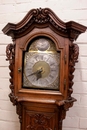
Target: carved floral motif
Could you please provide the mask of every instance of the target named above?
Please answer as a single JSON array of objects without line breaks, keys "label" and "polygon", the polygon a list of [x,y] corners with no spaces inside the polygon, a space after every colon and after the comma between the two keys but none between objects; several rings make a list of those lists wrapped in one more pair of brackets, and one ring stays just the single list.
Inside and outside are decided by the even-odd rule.
[{"label": "carved floral motif", "polygon": [[21,110],[22,110],[20,102],[17,101],[18,98],[14,95],[14,86],[15,88],[13,80],[14,79],[13,75],[14,77],[14,70],[15,56],[15,44],[8,44],[6,48],[6,53],[7,59],[5,59],[9,61],[9,65],[10,73],[9,72],[10,77],[9,82],[10,80],[10,86],[9,86],[11,90],[11,93],[9,94],[10,100],[13,104],[14,105],[16,105],[16,111],[19,116],[20,122],[22,122],[21,115]]},{"label": "carved floral motif", "polygon": [[52,119],[52,115],[50,116],[44,116],[46,115],[39,113],[35,113],[37,114],[29,114],[30,118],[31,121],[30,121],[29,125],[26,126],[26,130],[52,130],[52,128],[50,128],[50,124],[49,124],[51,117]]},{"label": "carved floral motif", "polygon": [[76,62],[79,62],[77,61],[79,53],[79,48],[77,44],[75,44],[71,43],[69,46],[69,85],[68,98],[71,98],[71,95],[73,91],[72,87],[73,85],[73,80],[74,76],[73,73],[75,70],[75,68],[74,67]]},{"label": "carved floral motif", "polygon": [[10,86],[9,86],[11,90],[11,93],[9,95],[10,99],[14,106],[16,103],[16,101],[17,99],[14,94],[14,85],[13,80],[14,76],[13,78],[14,69],[14,65],[15,51],[15,44],[8,44],[6,48],[6,53],[7,59],[5,59],[9,61],[9,65],[10,73],[9,72],[10,76],[10,80],[9,78],[10,84]]},{"label": "carved floral motif", "polygon": [[15,44],[8,44],[6,48],[6,53],[7,59],[5,59],[10,61],[11,59],[13,64],[13,61],[15,54],[14,52]]},{"label": "carved floral motif", "polygon": [[[67,30],[65,26],[64,27],[62,26],[61,28],[60,24],[59,26],[60,20],[58,24],[54,19],[52,19],[54,18],[50,16],[53,15],[51,16],[55,15],[57,21],[58,20],[59,20],[53,12],[52,11],[50,15],[50,10],[47,8],[41,9],[43,8],[38,8],[40,9],[33,9],[29,14],[28,12],[29,17],[28,15],[29,19],[30,20],[26,22],[26,26],[25,24],[22,28],[17,29],[14,31],[15,35],[16,38],[17,36],[17,38],[23,35],[24,32],[24,35],[26,31],[28,33],[29,32],[34,28],[33,25],[34,23],[38,24],[36,26],[41,28],[42,25],[42,29],[44,27],[50,26],[52,28],[52,30],[56,29],[56,33],[60,32],[65,34],[62,35],[68,36],[67,35]],[[63,21],[62,24],[64,24]],[[50,22],[50,25],[49,24]]]},{"label": "carved floral motif", "polygon": [[38,9],[34,9],[33,12],[34,21],[37,23],[45,23],[49,21],[48,11],[49,10],[40,8]]}]

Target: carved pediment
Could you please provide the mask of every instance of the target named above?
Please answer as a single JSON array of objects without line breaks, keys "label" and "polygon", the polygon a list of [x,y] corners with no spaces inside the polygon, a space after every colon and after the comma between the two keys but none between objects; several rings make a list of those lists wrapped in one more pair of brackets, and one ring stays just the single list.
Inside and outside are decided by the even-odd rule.
[{"label": "carved pediment", "polygon": [[16,24],[10,23],[9,23],[4,27],[2,31],[7,35],[11,36],[14,39],[19,38],[25,35],[31,31],[35,28],[44,28],[48,27],[52,29],[54,32],[54,29],[56,33],[64,37],[68,37],[69,39],[73,41],[74,40],[78,37],[80,33],[83,33],[86,29],[86,27],[75,22],[71,21],[66,23],[59,19],[51,9],[47,8],[41,9],[43,8],[38,8],[40,9],[33,9],[29,11],[27,15],[23,18],[23,20]]}]

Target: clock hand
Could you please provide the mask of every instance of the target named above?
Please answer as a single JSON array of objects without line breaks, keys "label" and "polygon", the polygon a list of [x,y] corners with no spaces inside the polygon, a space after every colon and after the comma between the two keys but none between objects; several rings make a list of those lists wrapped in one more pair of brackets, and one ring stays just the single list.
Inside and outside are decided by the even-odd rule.
[{"label": "clock hand", "polygon": [[41,71],[42,73],[43,69],[41,68],[42,69],[38,70],[36,74],[37,80],[42,77]]},{"label": "clock hand", "polygon": [[36,71],[37,72],[32,73],[29,75],[28,76],[36,75],[37,79],[37,80],[42,77],[41,71],[42,73],[43,69],[42,68]]},{"label": "clock hand", "polygon": [[31,76],[36,74],[38,72],[36,71],[37,72],[32,73],[29,75],[27,76]]}]

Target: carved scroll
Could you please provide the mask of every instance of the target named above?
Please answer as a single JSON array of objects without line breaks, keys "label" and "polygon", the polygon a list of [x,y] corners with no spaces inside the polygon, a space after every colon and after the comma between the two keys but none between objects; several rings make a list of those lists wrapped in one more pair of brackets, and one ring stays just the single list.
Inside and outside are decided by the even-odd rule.
[{"label": "carved scroll", "polygon": [[5,59],[9,61],[9,65],[10,73],[9,72],[10,77],[9,82],[10,80],[10,86],[9,86],[11,90],[11,93],[9,95],[10,99],[14,106],[15,105],[16,105],[17,96],[16,98],[14,94],[14,89],[13,76],[14,70],[14,66],[15,58],[14,60],[15,56],[15,44],[8,44],[6,48],[6,53],[7,59]]},{"label": "carved scroll", "polygon": [[15,88],[14,84],[14,80],[13,82],[14,76],[13,78],[14,73],[14,69],[15,57],[15,44],[8,44],[6,48],[6,53],[7,59],[5,59],[9,61],[9,65],[10,73],[9,72],[10,77],[9,82],[10,80],[10,86],[9,86],[11,90],[11,93],[9,95],[10,101],[14,104],[12,105],[16,105],[16,111],[19,116],[20,124],[22,121],[21,114],[22,116],[21,112],[22,113],[21,103],[16,100],[18,99],[14,94],[14,86]]},{"label": "carved scroll", "polygon": [[73,91],[72,87],[73,85],[73,80],[74,76],[73,73],[75,70],[75,68],[74,67],[76,62],[79,62],[77,61],[79,53],[79,48],[77,44],[75,44],[71,43],[69,46],[69,85],[68,98],[71,98],[71,95]]}]

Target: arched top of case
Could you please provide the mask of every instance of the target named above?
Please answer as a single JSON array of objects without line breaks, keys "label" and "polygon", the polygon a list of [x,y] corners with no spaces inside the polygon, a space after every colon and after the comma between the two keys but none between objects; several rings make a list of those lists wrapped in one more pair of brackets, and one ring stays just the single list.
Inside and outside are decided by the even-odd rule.
[{"label": "arched top of case", "polygon": [[59,35],[63,37],[66,37],[73,41],[76,40],[79,35],[80,34],[86,31],[87,27],[84,26],[73,21],[66,22],[66,23],[59,19],[56,15],[51,9],[47,8],[41,8],[37,9],[34,9],[30,10],[24,18],[18,23],[17,24],[9,23],[1,30],[7,35],[10,36],[14,39],[16,39],[24,36],[34,29],[35,28],[45,28],[49,27],[52,30]]}]

